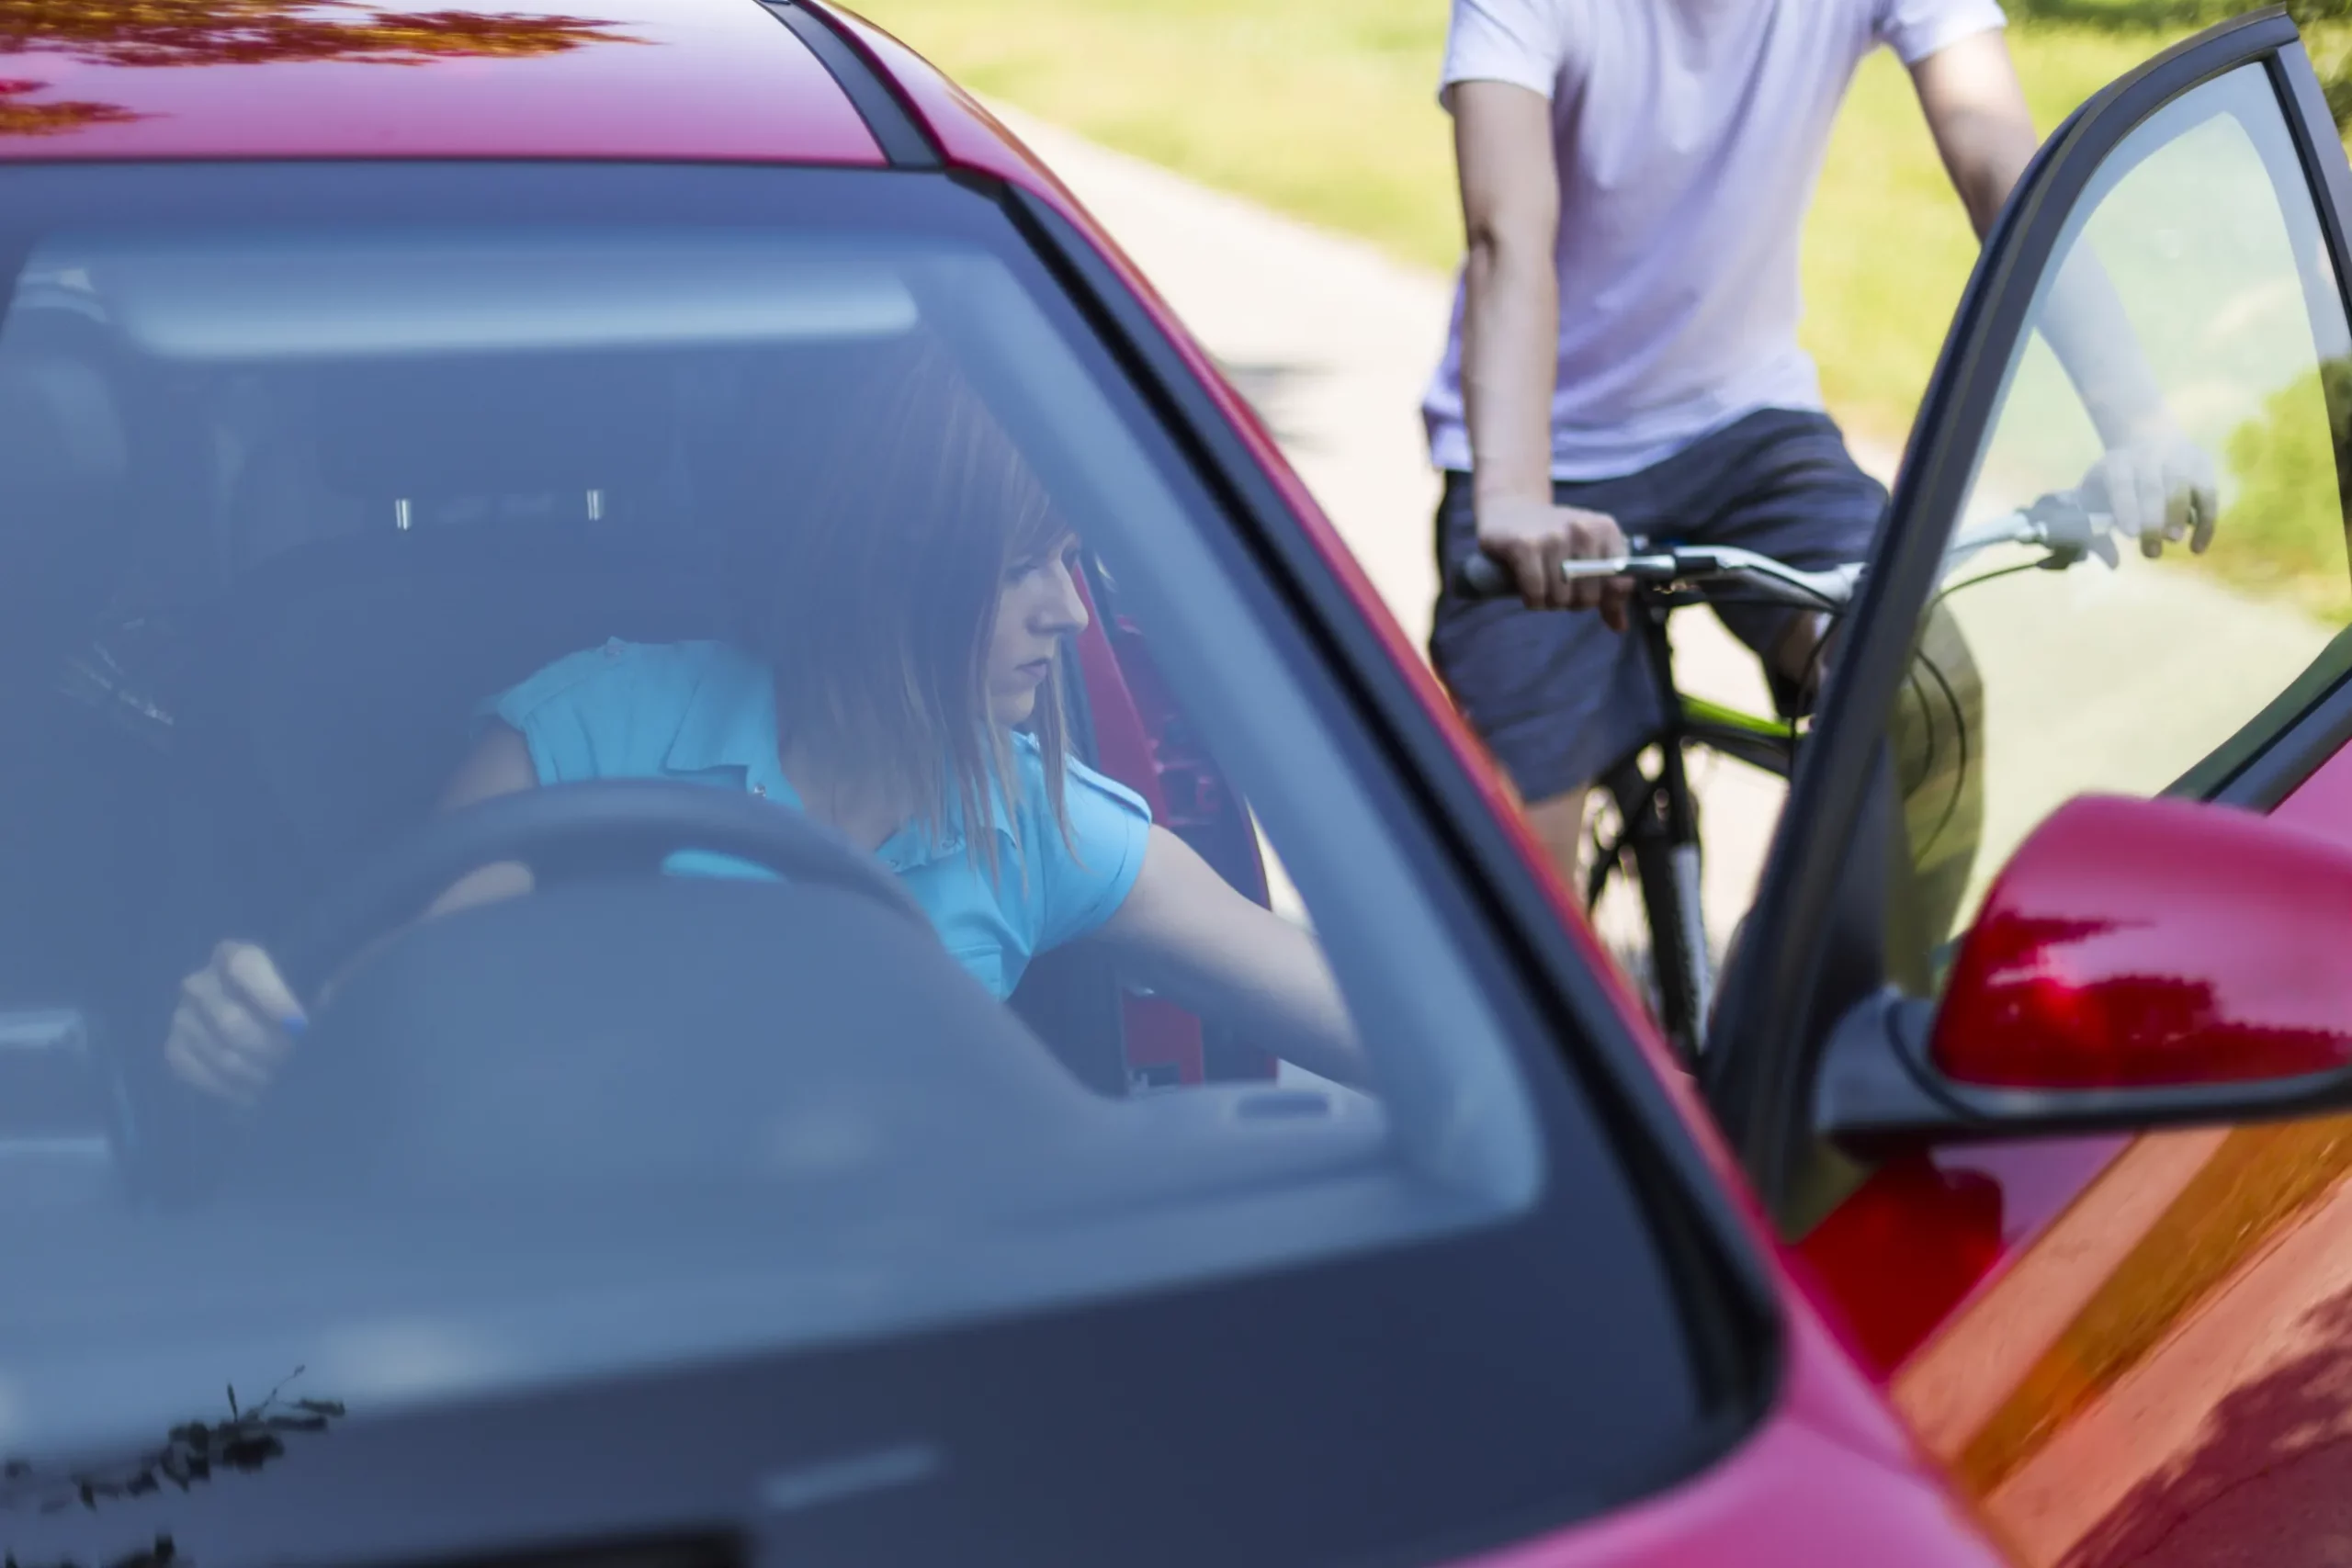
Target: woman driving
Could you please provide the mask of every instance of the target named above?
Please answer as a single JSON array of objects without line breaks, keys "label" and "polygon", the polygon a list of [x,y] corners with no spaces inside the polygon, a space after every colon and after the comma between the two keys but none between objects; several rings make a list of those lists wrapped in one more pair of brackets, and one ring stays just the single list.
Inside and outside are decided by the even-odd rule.
[{"label": "woman driving", "polygon": [[[1081,938],[1107,944],[1132,980],[1235,1027],[1313,1073],[1363,1084],[1365,1067],[1341,998],[1312,936],[1238,894],[1180,838],[1151,822],[1140,798],[1068,756],[1059,682],[1062,641],[1086,626],[1074,539],[1020,453],[944,354],[923,349],[873,378],[865,395],[838,401],[858,439],[817,442],[819,472],[780,492],[806,497],[791,526],[743,529],[732,580],[759,586],[729,642],[610,643],[560,659],[483,705],[478,739],[443,793],[443,812],[544,784],[645,777],[742,791],[807,815],[882,861],[922,907],[954,959],[1003,999],[1036,954]],[[304,1027],[301,1008],[266,950],[232,940],[184,980],[164,1050],[170,1068],[193,1086],[248,1101],[265,1089]],[[475,870],[435,899],[426,916],[530,891],[530,871],[510,863]],[[674,874],[766,874],[716,854],[684,852],[668,862]]]}]

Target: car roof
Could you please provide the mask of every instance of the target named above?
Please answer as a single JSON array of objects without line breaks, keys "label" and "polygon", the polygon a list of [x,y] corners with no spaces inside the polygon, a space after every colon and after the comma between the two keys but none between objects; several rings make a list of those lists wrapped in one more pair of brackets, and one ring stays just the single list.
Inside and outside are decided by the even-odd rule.
[{"label": "car roof", "polygon": [[0,159],[451,157],[575,157],[882,164],[885,152],[852,98],[789,21],[793,7],[747,0],[600,0],[534,10],[451,7],[445,0],[370,0],[364,7],[294,0],[198,0],[161,22],[107,0],[55,0],[0,31]]}]

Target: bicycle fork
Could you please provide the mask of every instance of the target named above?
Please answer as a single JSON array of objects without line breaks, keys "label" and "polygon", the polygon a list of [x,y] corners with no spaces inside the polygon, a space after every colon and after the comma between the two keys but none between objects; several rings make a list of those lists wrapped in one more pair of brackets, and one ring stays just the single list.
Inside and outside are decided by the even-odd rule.
[{"label": "bicycle fork", "polygon": [[1701,840],[1695,801],[1688,780],[1681,699],[1674,682],[1668,607],[1637,593],[1633,606],[1665,716],[1654,743],[1660,758],[1655,775],[1644,772],[1638,751],[1613,769],[1606,781],[1616,801],[1624,833],[1617,852],[1631,852],[1647,918],[1659,1022],[1685,1061],[1695,1061],[1702,1045],[1714,978],[1704,919]]}]

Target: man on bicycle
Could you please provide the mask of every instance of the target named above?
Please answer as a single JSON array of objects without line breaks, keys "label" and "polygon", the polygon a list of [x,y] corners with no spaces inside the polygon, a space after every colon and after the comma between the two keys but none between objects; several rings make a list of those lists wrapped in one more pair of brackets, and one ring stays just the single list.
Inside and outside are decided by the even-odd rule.
[{"label": "man on bicycle", "polygon": [[[2039,144],[1993,0],[1453,0],[1442,97],[1453,118],[1468,251],[1449,345],[1424,407],[1433,459],[1446,475],[1436,530],[1442,590],[1430,645],[1436,669],[1507,771],[1563,873],[1576,876],[1587,786],[1662,721],[1639,639],[1624,637],[1625,582],[1561,580],[1560,561],[1621,554],[1627,534],[1740,546],[1813,569],[1866,557],[1888,496],[1855,462],[1822,406],[1814,367],[1797,343],[1800,230],[1838,105],[1860,60],[1884,43],[1905,62],[1953,185],[1981,238]],[[2210,464],[2171,424],[2101,276],[2050,321],[2054,343],[2109,451],[2092,479],[2109,491],[2116,525],[2151,552],[2193,530],[2200,548],[2215,511]],[[1803,701],[1818,670],[1819,615],[1726,606],[1724,622],[1759,654],[1782,702]],[[1511,570],[1520,600],[1476,603],[1452,586],[1461,561],[1481,549]],[[1600,617],[1532,614],[1598,607]]]}]

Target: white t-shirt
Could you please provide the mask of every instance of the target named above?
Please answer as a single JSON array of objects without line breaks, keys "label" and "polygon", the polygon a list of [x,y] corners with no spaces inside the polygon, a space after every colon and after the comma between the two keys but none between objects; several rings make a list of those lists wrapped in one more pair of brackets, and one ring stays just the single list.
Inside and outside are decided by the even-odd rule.
[{"label": "white t-shirt", "polygon": [[[1476,80],[1518,84],[1551,99],[1560,186],[1560,338],[1552,422],[1554,477],[1573,479],[1621,476],[1663,459],[1704,434],[1761,407],[1819,408],[1818,377],[1798,343],[1800,236],[1837,110],[1860,61],[1883,42],[1910,65],[1962,38],[2004,26],[1998,0],[1454,0],[1442,85]],[[1460,384],[1462,297],[1458,288],[1450,343],[1423,409],[1436,465],[1471,468]],[[1902,265],[1902,237],[1887,235],[1887,265]]]}]

